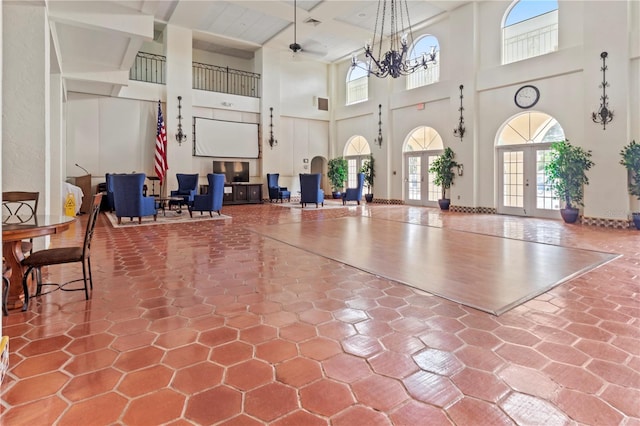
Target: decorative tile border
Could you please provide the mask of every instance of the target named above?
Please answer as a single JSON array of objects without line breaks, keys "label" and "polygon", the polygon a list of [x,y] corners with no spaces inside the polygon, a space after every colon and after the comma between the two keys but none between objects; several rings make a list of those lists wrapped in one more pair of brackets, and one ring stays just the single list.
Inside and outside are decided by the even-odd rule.
[{"label": "decorative tile border", "polygon": [[478,207],[460,206],[450,205],[450,211],[455,212],[461,213],[482,214],[497,214],[496,208],[488,207]]},{"label": "decorative tile border", "polygon": [[595,226],[616,229],[622,229],[635,228],[633,221],[626,219],[612,219],[589,217],[581,216],[581,221],[582,225]]}]

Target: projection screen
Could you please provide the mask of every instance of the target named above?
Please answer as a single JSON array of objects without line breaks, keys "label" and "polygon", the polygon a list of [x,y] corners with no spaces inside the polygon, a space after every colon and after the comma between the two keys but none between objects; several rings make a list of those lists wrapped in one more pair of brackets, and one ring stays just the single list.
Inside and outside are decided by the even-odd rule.
[{"label": "projection screen", "polygon": [[258,124],[218,120],[199,117],[194,117],[194,133],[195,135],[193,156],[240,158],[258,158],[259,154],[259,139]]}]

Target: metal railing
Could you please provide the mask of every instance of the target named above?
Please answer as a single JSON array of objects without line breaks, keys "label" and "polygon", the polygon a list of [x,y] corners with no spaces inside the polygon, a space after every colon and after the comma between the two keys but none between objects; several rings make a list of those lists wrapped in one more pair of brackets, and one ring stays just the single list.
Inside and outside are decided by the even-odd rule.
[{"label": "metal railing", "polygon": [[193,62],[192,73],[193,89],[218,92],[259,98],[261,93],[260,84],[260,74],[224,67]]},{"label": "metal railing", "polygon": [[[193,62],[192,67],[192,73],[193,89],[260,98],[261,94],[260,82],[261,78],[260,74],[225,67]],[[129,75],[130,80],[140,81],[159,84],[166,84],[166,56],[152,54],[144,52],[138,52]]]},{"label": "metal railing", "polygon": [[130,70],[129,80],[133,80],[159,84],[166,84],[166,57],[161,55],[157,55],[144,52],[138,52],[133,65]]}]

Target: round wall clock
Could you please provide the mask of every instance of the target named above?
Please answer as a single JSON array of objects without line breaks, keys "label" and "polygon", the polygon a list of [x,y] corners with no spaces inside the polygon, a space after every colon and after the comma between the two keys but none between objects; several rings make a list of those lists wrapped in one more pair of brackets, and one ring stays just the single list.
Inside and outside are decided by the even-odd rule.
[{"label": "round wall clock", "polygon": [[537,103],[539,99],[540,93],[537,87],[530,85],[526,85],[519,88],[516,92],[514,98],[515,104],[519,107],[524,109],[533,107]]}]

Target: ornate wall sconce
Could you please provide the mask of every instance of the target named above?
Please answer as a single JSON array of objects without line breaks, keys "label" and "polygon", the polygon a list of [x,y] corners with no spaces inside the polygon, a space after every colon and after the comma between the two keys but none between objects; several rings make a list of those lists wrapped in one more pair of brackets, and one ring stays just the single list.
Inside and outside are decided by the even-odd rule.
[{"label": "ornate wall sconce", "polygon": [[383,141],[383,138],[381,130],[381,123],[382,125],[381,118],[381,104],[379,104],[379,117],[378,126],[379,124],[378,134],[376,138],[374,139],[374,143],[377,144],[380,149]]},{"label": "ornate wall sconce", "polygon": [[458,110],[459,110],[460,114],[458,126],[453,131],[455,137],[459,137],[462,140],[466,130],[464,126],[464,122],[463,113],[464,110],[462,102],[463,98],[463,85],[459,85],[460,95],[460,106]]},{"label": "ornate wall sconce", "polygon": [[600,98],[600,106],[597,112],[592,112],[592,119],[594,123],[601,124],[603,125],[603,130],[606,130],[606,125],[612,121],[614,115],[612,110],[608,110],[608,97],[606,94],[606,89],[609,85],[605,78],[605,74],[607,69],[606,62],[605,62],[608,55],[606,51],[599,54],[602,59],[602,65],[601,69],[603,77],[602,83],[599,85],[602,89],[602,95]]},{"label": "ornate wall sconce", "polygon": [[178,107],[179,113],[177,117],[178,121],[178,128],[177,132],[175,136],[176,140],[179,144],[180,145],[187,140],[187,136],[183,131],[181,122],[182,118],[181,111],[181,101],[182,97],[178,95]]},{"label": "ornate wall sconce", "polygon": [[274,137],[273,130],[273,116],[272,111],[273,113],[273,107],[270,107],[270,138],[267,140],[272,150],[274,146],[277,146],[278,142]]}]

